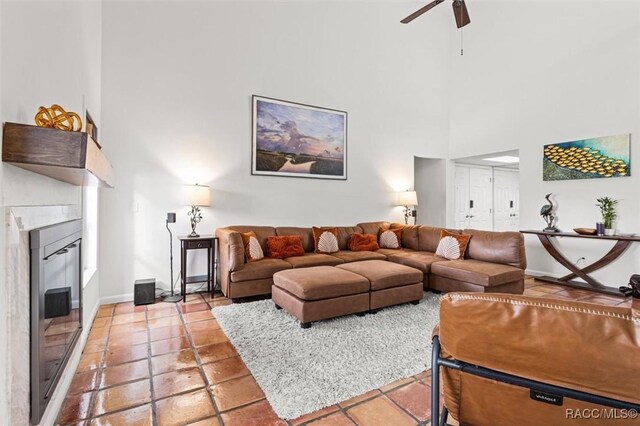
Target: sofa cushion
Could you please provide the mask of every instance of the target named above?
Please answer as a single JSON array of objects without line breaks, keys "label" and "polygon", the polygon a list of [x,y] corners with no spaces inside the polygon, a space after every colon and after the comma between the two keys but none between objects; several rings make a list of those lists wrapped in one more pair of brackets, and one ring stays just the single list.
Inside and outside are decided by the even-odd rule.
[{"label": "sofa cushion", "polygon": [[286,236],[297,235],[302,238],[302,244],[305,252],[314,252],[315,247],[314,244],[314,239],[313,235],[312,228],[296,227],[276,227],[275,231],[278,236]]},{"label": "sofa cushion", "polygon": [[416,251],[409,251],[405,250],[399,251],[396,250],[393,254],[387,254],[389,261],[412,267],[420,270],[426,274],[431,272],[431,268],[434,263],[446,261],[447,260],[434,254],[435,253]]},{"label": "sofa cushion", "polygon": [[390,226],[390,223],[385,221],[381,221],[377,222],[372,222],[360,223],[356,225],[361,228],[363,233],[372,234],[377,235],[380,230],[388,230]]},{"label": "sofa cushion", "polygon": [[334,267],[328,266],[318,266],[318,267],[302,269],[294,269],[286,271],[282,271],[274,275],[274,285],[282,289],[287,291],[302,300],[319,300],[355,294],[365,293],[369,291],[370,287],[369,281],[365,278],[357,274]]},{"label": "sofa cushion", "polygon": [[302,243],[302,237],[298,235],[292,235],[288,236],[283,236],[267,237],[267,256],[271,258],[283,259],[296,256],[304,256],[305,252]]},{"label": "sofa cushion", "polygon": [[363,233],[363,229],[358,226],[350,227],[346,227],[336,227],[337,234],[338,244],[340,250],[349,250],[349,240],[351,235],[355,233]]},{"label": "sofa cushion", "polygon": [[382,248],[376,252],[380,253],[385,255],[389,257],[389,256],[400,253],[408,253],[417,252],[414,250],[405,248],[397,249],[387,249]]},{"label": "sofa cushion", "polygon": [[361,234],[355,233],[350,235],[349,248],[352,251],[376,251],[380,249],[377,240],[377,235],[371,234]]},{"label": "sofa cushion", "polygon": [[335,267],[353,272],[366,278],[370,281],[372,291],[412,284],[421,283],[423,279],[423,272],[414,268],[386,261],[375,260],[355,262],[339,265]]},{"label": "sofa cushion", "polygon": [[435,275],[460,281],[485,286],[489,286],[498,285],[520,280],[524,278],[524,271],[518,268],[508,265],[492,263],[471,259],[459,261],[453,261],[437,262],[431,265],[431,273]]},{"label": "sofa cushion", "polygon": [[241,233],[253,232],[256,234],[258,241],[262,247],[263,251],[266,251],[266,241],[267,237],[276,235],[275,228],[268,226],[230,226],[225,228],[227,229]]},{"label": "sofa cushion", "polygon": [[402,246],[408,248],[415,250],[419,250],[419,240],[418,233],[421,226],[415,225],[408,225],[396,223],[392,223],[390,226],[391,229],[402,229]]},{"label": "sofa cushion", "polygon": [[292,268],[304,268],[318,266],[333,266],[341,264],[344,262],[343,260],[331,255],[311,253],[307,253],[303,256],[292,257],[284,259],[284,260],[291,264]]},{"label": "sofa cushion", "polygon": [[463,232],[472,235],[468,248],[468,257],[473,259],[496,263],[506,264],[518,267],[522,269],[526,269],[526,258],[524,244],[524,238],[522,234],[518,232],[495,232],[468,229]]},{"label": "sofa cushion", "polygon": [[346,250],[344,251],[340,251],[336,253],[331,254],[331,256],[334,256],[344,261],[345,263],[369,260],[386,260],[387,256],[383,254],[378,252],[364,251],[357,251],[357,252]]},{"label": "sofa cushion", "polygon": [[250,263],[246,263],[242,269],[232,272],[231,273],[231,281],[234,282],[255,280],[271,278],[275,272],[287,269],[291,269],[291,264],[283,260],[279,259],[264,258],[264,259]]},{"label": "sofa cushion", "polygon": [[463,233],[460,230],[426,226],[422,225],[418,231],[419,246],[418,250],[422,251],[435,252],[441,238],[441,231],[445,230],[448,232],[455,234],[459,234]]}]

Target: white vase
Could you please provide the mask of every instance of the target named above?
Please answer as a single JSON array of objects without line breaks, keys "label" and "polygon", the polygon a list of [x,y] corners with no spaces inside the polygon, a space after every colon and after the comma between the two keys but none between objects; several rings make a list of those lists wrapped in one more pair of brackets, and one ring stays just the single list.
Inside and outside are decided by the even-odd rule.
[{"label": "white vase", "polygon": [[605,228],[605,235],[607,236],[611,236],[615,235],[615,229],[609,229]]}]

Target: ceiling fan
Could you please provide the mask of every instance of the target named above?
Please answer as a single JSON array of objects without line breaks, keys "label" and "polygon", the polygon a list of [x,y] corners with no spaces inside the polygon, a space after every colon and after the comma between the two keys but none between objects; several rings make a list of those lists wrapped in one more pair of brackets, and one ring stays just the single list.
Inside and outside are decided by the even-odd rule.
[{"label": "ceiling fan", "polygon": [[[456,21],[457,27],[461,28],[465,26],[470,23],[470,19],[466,5],[464,0],[454,0],[452,4]],[[425,13],[434,7],[445,1],[446,0],[435,0],[403,19],[400,23],[406,24],[412,21],[418,17]]]}]

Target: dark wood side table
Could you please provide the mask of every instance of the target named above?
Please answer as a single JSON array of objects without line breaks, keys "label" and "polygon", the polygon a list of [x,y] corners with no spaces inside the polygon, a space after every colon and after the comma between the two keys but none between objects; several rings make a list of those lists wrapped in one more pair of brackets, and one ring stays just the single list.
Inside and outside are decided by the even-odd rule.
[{"label": "dark wood side table", "polygon": [[[548,253],[559,263],[571,272],[571,273],[560,278],[556,278],[545,276],[535,277],[536,280],[583,289],[587,289],[593,291],[616,296],[625,297],[617,288],[612,288],[604,285],[588,274],[608,265],[619,257],[624,253],[631,243],[636,242],[640,242],[640,236],[607,236],[585,235],[567,232],[551,232],[531,230],[524,230],[520,233],[536,235]],[[588,240],[606,240],[616,242],[611,249],[600,259],[582,268],[579,268],[565,256],[561,254],[552,242],[552,238],[562,238],[560,237],[577,238]],[[579,277],[584,280],[584,283],[572,280]]]},{"label": "dark wood side table", "polygon": [[[203,235],[198,237],[177,236],[181,243],[181,290],[183,298],[183,302],[185,302],[187,293],[186,290],[187,284],[207,282],[207,290],[213,295],[215,290],[218,259],[217,260],[218,238],[213,235]],[[197,250],[200,249],[207,249],[207,275],[188,276],[187,269],[187,254],[189,250]]]}]

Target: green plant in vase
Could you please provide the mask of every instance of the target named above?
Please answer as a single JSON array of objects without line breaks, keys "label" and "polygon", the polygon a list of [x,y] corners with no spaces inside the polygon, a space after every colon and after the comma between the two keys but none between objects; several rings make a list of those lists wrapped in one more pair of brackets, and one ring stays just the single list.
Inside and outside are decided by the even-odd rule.
[{"label": "green plant in vase", "polygon": [[617,216],[616,207],[618,200],[613,199],[609,197],[602,197],[597,199],[597,203],[596,206],[600,208],[605,229],[605,235],[614,235],[614,222]]}]

